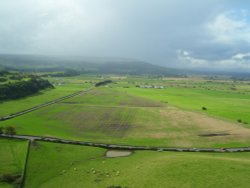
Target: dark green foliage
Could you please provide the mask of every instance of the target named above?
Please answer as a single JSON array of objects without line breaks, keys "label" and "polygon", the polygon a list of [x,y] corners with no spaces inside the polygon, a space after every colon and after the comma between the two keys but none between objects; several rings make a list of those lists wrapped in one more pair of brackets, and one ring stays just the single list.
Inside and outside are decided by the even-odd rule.
[{"label": "dark green foliage", "polygon": [[6,78],[2,77],[0,77],[0,82],[6,82],[8,80]]},{"label": "dark green foliage", "polygon": [[1,134],[5,133],[3,131],[3,129],[4,128],[0,127],[0,134]]},{"label": "dark green foliage", "polygon": [[85,73],[84,70],[79,71],[71,69],[68,69],[63,72],[49,73],[41,75],[44,77],[48,76],[46,77],[66,77],[77,76],[81,74]]},{"label": "dark green foliage", "polygon": [[76,76],[81,74],[81,71],[73,70],[69,69],[67,70],[63,71],[65,72],[53,74],[50,76],[54,76],[57,77],[57,76],[61,77],[65,77]]},{"label": "dark green foliage", "polygon": [[9,72],[5,70],[1,71],[0,72],[0,76],[4,76],[9,74]]},{"label": "dark green foliage", "polygon": [[5,134],[12,135],[16,135],[16,131],[15,127],[9,126],[10,127],[6,127],[5,130]]},{"label": "dark green foliage", "polygon": [[202,107],[202,110],[206,111],[208,109],[206,107]]},{"label": "dark green foliage", "polygon": [[111,83],[112,83],[112,80],[104,80],[106,81],[99,82],[94,85],[97,87]]},{"label": "dark green foliage", "polygon": [[0,176],[0,182],[6,182],[4,183],[14,184],[18,185],[20,183],[19,180],[21,177],[21,175],[19,174],[4,174]]},{"label": "dark green foliage", "polygon": [[49,81],[34,77],[27,81],[23,81],[12,83],[5,84],[1,86],[0,87],[0,100],[12,99],[16,99],[28,96],[36,93],[40,90],[48,88],[53,88],[53,85],[50,84]]},{"label": "dark green foliage", "polygon": [[238,119],[237,122],[240,123],[243,121],[240,119]]}]

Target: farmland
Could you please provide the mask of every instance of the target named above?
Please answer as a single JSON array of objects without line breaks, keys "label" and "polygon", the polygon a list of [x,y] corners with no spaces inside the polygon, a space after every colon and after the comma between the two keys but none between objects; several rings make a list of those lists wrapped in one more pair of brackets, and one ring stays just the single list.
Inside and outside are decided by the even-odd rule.
[{"label": "farmland", "polygon": [[[43,90],[40,94],[21,99],[3,102],[0,114],[3,116],[13,113],[80,91],[87,89],[100,80],[110,79],[114,81],[104,86],[95,87],[84,93],[32,112],[9,120],[0,122],[1,127],[15,126],[17,134],[51,137],[99,143],[145,146],[180,147],[197,148],[201,147],[216,148],[249,146],[250,142],[249,115],[250,111],[248,107],[250,103],[250,86],[248,81],[236,81],[228,78],[218,79],[213,79],[201,77],[189,78],[152,78],[148,77],[107,75],[99,76],[80,75],[75,77],[49,78],[50,82],[55,85],[55,90]],[[106,150],[100,148],[40,142],[31,143],[25,180],[25,187],[67,187],[71,186],[78,187],[107,187],[111,186],[132,187],[219,187],[233,187],[237,186],[247,187],[248,183],[249,153],[185,153],[142,151],[134,151],[132,155],[126,157],[110,158],[105,157]],[[22,156],[27,153],[27,145],[23,143]],[[207,177],[206,184],[202,181]],[[133,176],[139,172],[140,176]],[[5,164],[10,167],[9,163]]]},{"label": "farmland", "polygon": [[[249,119],[248,112],[249,94],[241,94],[234,92],[212,90],[208,90],[197,88],[187,88],[183,86],[173,87],[168,87],[164,85],[165,89],[149,89],[139,88],[127,81],[124,86],[125,79],[116,81],[116,82],[107,86],[96,88],[86,93],[34,112],[2,123],[3,126],[16,126],[18,133],[23,134],[42,136],[49,136],[77,140],[97,142],[138,145],[192,147],[217,147],[244,146],[250,143],[250,133],[247,122]],[[218,133],[226,133],[229,135],[214,137],[205,137],[199,136],[205,134],[216,134]],[[162,80],[155,80],[156,84],[164,84]],[[206,111],[202,110],[203,105],[208,109]],[[237,122],[238,119],[242,119],[242,123]]]},{"label": "farmland", "polygon": [[12,187],[13,183],[15,185],[20,185],[23,173],[25,160],[26,157],[27,147],[28,146],[26,141],[13,140],[5,139],[0,138],[0,187]]},{"label": "farmland", "polygon": [[[25,187],[109,187],[113,186],[130,187],[222,187],[248,187],[249,183],[249,168],[250,166],[249,153],[221,154],[187,153],[156,152],[144,151],[137,151],[128,157],[114,158],[105,158],[105,149],[55,144],[38,142],[35,146],[31,147]],[[206,183],[203,182],[206,178]]]},{"label": "farmland", "polygon": [[[55,89],[50,89],[44,90],[36,94],[29,97],[13,100],[6,101],[4,102],[0,102],[1,108],[0,113],[0,117],[6,116],[35,106],[45,103],[64,96],[71,94],[75,92],[80,91],[90,86],[90,84],[82,82],[78,83],[73,81],[69,82],[65,81],[60,81],[61,79],[59,80],[50,80],[53,81],[58,84],[56,85],[55,84]],[[59,83],[64,82],[63,84],[59,85]]]}]

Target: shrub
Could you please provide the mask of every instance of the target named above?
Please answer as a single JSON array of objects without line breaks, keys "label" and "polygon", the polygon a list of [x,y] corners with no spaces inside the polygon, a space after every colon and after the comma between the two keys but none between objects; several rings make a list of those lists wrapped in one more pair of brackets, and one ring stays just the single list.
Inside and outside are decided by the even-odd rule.
[{"label": "shrub", "polygon": [[5,130],[5,134],[11,135],[15,135],[16,134],[16,130],[15,127],[9,126],[10,127],[6,127]]},{"label": "shrub", "polygon": [[0,134],[1,134],[5,133],[3,131],[3,129],[4,128],[0,127]]},{"label": "shrub", "polygon": [[208,109],[206,107],[202,107],[202,110],[206,111]]},{"label": "shrub", "polygon": [[98,82],[94,85],[96,86],[94,87],[97,87],[111,83],[112,83],[112,80],[104,80],[106,81]]},{"label": "shrub", "polygon": [[8,183],[14,183],[17,179],[21,177],[21,175],[17,174],[4,174],[0,177],[0,181]]},{"label": "shrub", "polygon": [[240,119],[238,119],[237,122],[240,123],[243,121]]}]

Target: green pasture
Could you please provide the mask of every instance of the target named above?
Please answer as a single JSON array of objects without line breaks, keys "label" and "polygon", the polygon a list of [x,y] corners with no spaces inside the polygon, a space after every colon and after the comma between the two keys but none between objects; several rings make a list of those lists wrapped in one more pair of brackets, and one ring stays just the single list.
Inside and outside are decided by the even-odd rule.
[{"label": "green pasture", "polygon": [[[14,126],[19,134],[57,137],[59,138],[103,143],[175,147],[229,147],[248,146],[250,142],[250,86],[248,82],[228,80],[211,80],[203,78],[172,78],[106,75],[102,76],[81,75],[76,77],[60,78],[48,78],[55,85],[57,89],[45,90],[37,95],[17,100],[0,103],[0,117],[14,113],[70,94],[88,88],[96,82],[106,79],[112,79],[114,83],[96,88],[84,94],[65,100],[61,102],[9,120],[0,122],[0,127]],[[189,153],[137,151],[130,156],[117,158],[105,158],[106,150],[99,148],[40,142],[36,142],[32,144],[29,156],[25,187],[44,187],[48,188],[59,187],[112,187],[116,186],[136,188],[145,187],[223,187],[227,188],[234,187],[249,187],[250,163],[250,153]],[[5,175],[18,175],[22,174],[27,146],[27,141],[0,139],[0,179]],[[149,89],[139,88],[140,85],[147,85],[164,86],[164,89]],[[0,187],[12,187],[21,179],[17,179],[15,183],[6,183],[0,182]],[[199,136],[212,133],[228,133],[223,136]],[[208,110],[201,110],[204,106]]]},{"label": "green pasture", "polygon": [[[118,89],[105,87],[95,89],[87,93],[44,108],[25,115],[7,121],[1,122],[1,126],[15,126],[18,134],[46,136],[86,141],[119,144],[143,145],[160,146],[199,147],[228,147],[249,145],[250,141],[250,130],[237,123],[226,122],[215,118],[208,117],[199,113],[191,112],[172,107],[165,103],[143,97],[134,96],[124,91],[119,91]],[[230,135],[213,137],[203,137],[198,135],[202,134],[226,132]]]},{"label": "green pasture", "polygon": [[198,188],[202,187],[206,188],[214,187],[223,188],[238,187],[245,188],[249,187],[250,165],[250,153],[186,153],[166,152],[138,151],[134,152],[131,156],[115,158],[106,158],[105,155],[106,150],[92,147],[76,146],[38,142],[31,147],[27,169],[27,174],[25,184],[25,188],[42,187],[50,188],[63,187],[88,187],[99,188],[117,186],[134,188],[169,187],[173,187]]},{"label": "green pasture", "polygon": [[51,101],[55,99],[60,98],[78,91],[80,91],[90,87],[90,84],[86,84],[82,83],[83,84],[66,84],[54,87],[56,88],[54,89],[50,89],[42,91],[35,95],[15,100],[4,101],[0,101],[0,117],[6,116],[20,111],[25,110],[44,103]]},{"label": "green pasture", "polygon": [[[198,88],[172,87],[167,87],[164,89],[149,89],[132,87],[128,88],[116,87],[120,91],[125,91],[129,94],[144,97],[152,100],[164,102],[176,107],[188,110],[192,110],[214,116],[219,117],[230,120],[234,122],[241,120],[244,126],[249,127],[250,125],[250,107],[250,93],[239,93],[231,91],[217,90]],[[206,107],[208,109],[206,111],[202,110],[202,107]]]},{"label": "green pasture", "polygon": [[[28,144],[26,141],[14,140],[0,138],[0,187],[14,187],[18,185],[21,181],[21,177],[23,173],[24,166],[27,149]],[[7,183],[7,179],[11,179],[8,181]]]}]

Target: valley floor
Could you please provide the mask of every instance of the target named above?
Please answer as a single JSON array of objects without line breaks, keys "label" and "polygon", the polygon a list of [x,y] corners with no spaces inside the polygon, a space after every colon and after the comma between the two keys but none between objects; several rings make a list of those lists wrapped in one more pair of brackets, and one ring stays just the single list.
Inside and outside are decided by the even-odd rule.
[{"label": "valley floor", "polygon": [[[192,148],[205,147],[220,148],[250,146],[250,115],[250,90],[248,82],[214,81],[202,79],[176,79],[136,77],[112,77],[113,83],[92,90],[88,92],[9,120],[0,122],[2,128],[13,126],[19,135],[30,135],[52,137],[98,143],[161,147],[188,147]],[[250,153],[185,153],[146,151],[134,151],[128,156],[110,158],[106,157],[106,149],[93,147],[52,143],[37,141],[32,143],[27,153],[28,145],[26,141],[4,139],[0,138],[0,187],[12,187],[21,183],[23,174],[25,169],[24,187],[116,187],[236,187],[249,187],[249,182]],[[59,82],[65,83],[54,90],[49,90],[39,95],[15,101],[9,101],[1,104],[0,116],[8,115],[52,100],[87,88],[91,85],[89,77],[79,76],[74,78],[65,78]],[[56,82],[58,78],[50,78],[52,82]],[[101,81],[97,76],[93,82]],[[25,165],[26,155],[28,153],[27,164]],[[156,90],[152,85],[161,88]]]}]

